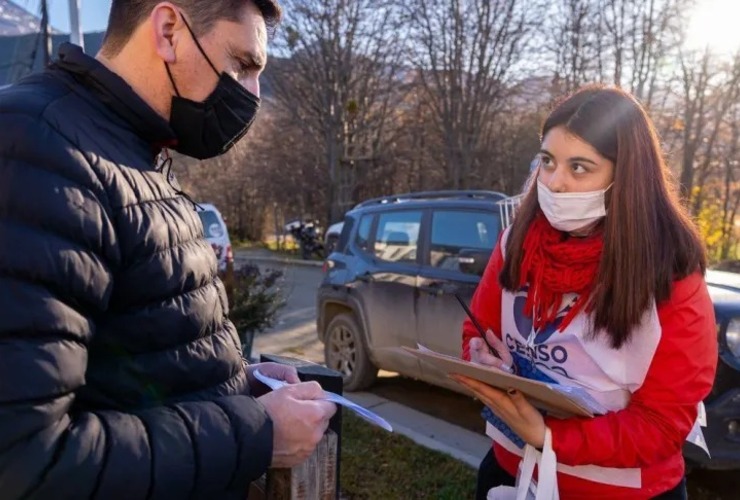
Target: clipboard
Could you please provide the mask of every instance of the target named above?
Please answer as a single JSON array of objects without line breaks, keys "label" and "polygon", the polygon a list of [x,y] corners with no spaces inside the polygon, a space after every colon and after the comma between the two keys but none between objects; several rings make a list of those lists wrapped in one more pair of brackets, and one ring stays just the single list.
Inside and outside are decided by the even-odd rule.
[{"label": "clipboard", "polygon": [[511,388],[520,391],[532,405],[547,412],[551,416],[558,418],[566,418],[575,416],[586,417],[593,417],[594,413],[576,396],[565,394],[562,389],[558,390],[556,384],[550,384],[506,373],[502,371],[473,363],[424,348],[419,349],[403,346],[402,349],[418,357],[422,361],[447,374],[457,373],[483,382],[495,388],[506,391]]}]

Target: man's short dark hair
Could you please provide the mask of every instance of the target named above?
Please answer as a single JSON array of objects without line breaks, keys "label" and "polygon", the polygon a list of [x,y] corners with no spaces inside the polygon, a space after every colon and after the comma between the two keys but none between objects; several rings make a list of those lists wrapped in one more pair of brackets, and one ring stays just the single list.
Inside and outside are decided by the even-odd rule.
[{"label": "man's short dark hair", "polygon": [[[220,20],[239,21],[244,8],[250,3],[254,4],[259,10],[269,28],[274,28],[280,21],[282,17],[282,10],[277,0],[169,0],[175,5],[181,8],[187,15],[194,31],[199,36],[206,33]],[[106,55],[111,56],[118,54],[129,40],[137,28],[150,14],[153,8],[163,0],[112,0],[107,30],[104,39],[103,50]]]}]

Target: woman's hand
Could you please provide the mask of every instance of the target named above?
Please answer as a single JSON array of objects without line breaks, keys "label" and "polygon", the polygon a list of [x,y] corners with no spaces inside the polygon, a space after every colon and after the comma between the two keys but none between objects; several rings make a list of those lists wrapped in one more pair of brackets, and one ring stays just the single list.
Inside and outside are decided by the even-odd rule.
[{"label": "woman's hand", "polygon": [[484,339],[480,337],[475,337],[469,340],[469,350],[471,362],[478,364],[495,367],[509,373],[513,372],[513,358],[505,344],[489,329],[486,333],[486,338],[491,345],[497,350],[502,359],[497,358],[490,350]]},{"label": "woman's hand", "polygon": [[512,390],[505,392],[494,388],[480,381],[458,374],[450,374],[451,378],[471,390],[474,394],[512,429],[522,440],[538,449],[543,447],[546,427],[543,416],[534,406],[529,403],[519,391]]}]

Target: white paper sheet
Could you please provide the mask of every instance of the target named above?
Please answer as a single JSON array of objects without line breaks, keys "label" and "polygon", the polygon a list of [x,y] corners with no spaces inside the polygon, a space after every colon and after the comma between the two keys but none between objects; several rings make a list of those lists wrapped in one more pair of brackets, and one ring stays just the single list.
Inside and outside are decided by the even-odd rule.
[{"label": "white paper sheet", "polygon": [[[324,400],[336,403],[344,406],[350,409],[369,422],[393,433],[392,426],[386,420],[374,413],[337,394],[325,390],[325,395]],[[269,377],[263,374],[258,369],[254,371],[255,378],[269,387],[273,390],[275,390],[288,384],[286,382]]]}]

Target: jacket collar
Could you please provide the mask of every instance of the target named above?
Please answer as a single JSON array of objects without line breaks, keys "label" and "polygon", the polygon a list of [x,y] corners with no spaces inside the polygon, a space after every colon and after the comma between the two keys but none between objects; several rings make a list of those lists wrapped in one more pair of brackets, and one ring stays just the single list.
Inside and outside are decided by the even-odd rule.
[{"label": "jacket collar", "polygon": [[168,122],[155,111],[118,75],[94,58],[84,53],[80,47],[69,43],[64,43],[59,47],[58,58],[52,67],[63,70],[71,74],[76,80],[90,91],[101,101],[127,122],[139,136],[154,146],[159,147],[172,146],[176,141],[176,137]]}]

